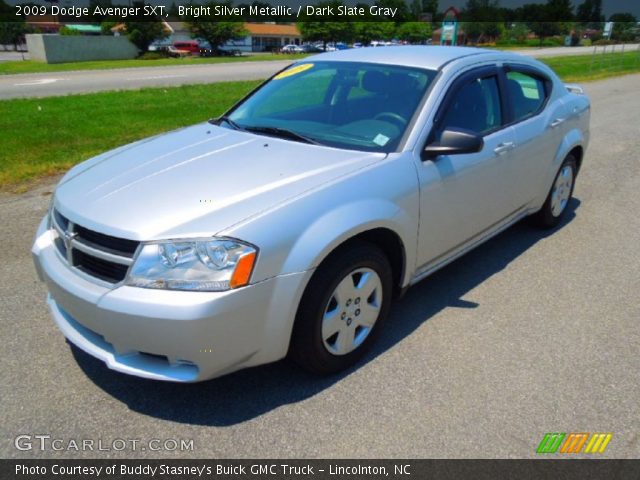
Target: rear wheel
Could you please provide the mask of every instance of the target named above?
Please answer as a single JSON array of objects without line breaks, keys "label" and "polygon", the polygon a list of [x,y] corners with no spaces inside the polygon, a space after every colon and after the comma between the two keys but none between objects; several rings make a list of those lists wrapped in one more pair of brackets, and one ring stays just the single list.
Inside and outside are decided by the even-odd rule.
[{"label": "rear wheel", "polygon": [[392,274],[389,262],[380,249],[368,243],[358,243],[334,254],[322,264],[312,278],[301,300],[293,331],[290,349],[290,357],[302,367],[315,373],[328,374],[348,368],[359,360],[374,341],[388,313],[392,289]]},{"label": "rear wheel", "polygon": [[539,211],[531,217],[537,225],[543,228],[552,228],[558,225],[566,212],[567,206],[572,198],[577,168],[577,164],[576,160],[572,155],[568,155],[557,173],[550,191],[544,204],[540,211]]}]

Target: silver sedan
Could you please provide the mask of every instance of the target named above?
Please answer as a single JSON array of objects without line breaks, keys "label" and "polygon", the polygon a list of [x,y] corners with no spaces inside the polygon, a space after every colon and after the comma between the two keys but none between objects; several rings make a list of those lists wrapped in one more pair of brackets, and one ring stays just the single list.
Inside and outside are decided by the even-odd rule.
[{"label": "silver sedan", "polygon": [[147,378],[185,382],[198,381],[289,356],[309,370],[327,374],[353,365],[381,333],[393,299],[417,282],[528,215],[544,229],[558,225],[566,212],[588,143],[590,103],[579,87],[564,85],[552,70],[535,60],[504,52],[454,47],[391,47],[327,53],[304,59],[273,76],[220,118],[134,143],[97,156],[71,169],[57,186],[49,214],[42,221],[32,250],[37,270],[49,289],[48,303],[54,319],[67,339],[115,370]]}]

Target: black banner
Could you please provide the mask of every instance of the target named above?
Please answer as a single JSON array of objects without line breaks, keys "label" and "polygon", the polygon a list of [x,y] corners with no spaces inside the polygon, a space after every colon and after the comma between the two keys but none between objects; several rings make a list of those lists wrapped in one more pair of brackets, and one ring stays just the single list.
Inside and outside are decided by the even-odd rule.
[{"label": "black banner", "polygon": [[356,479],[387,479],[391,480],[408,479],[463,479],[470,478],[478,480],[513,479],[567,479],[592,479],[623,480],[640,478],[640,460],[561,459],[509,460],[116,460],[72,460],[68,459],[60,460],[15,460],[0,460],[0,478],[32,480],[71,479],[75,480],[104,479],[117,480],[134,479],[138,480],[157,479],[163,480],[230,479],[270,479],[277,480],[311,478],[322,480],[351,478]]}]

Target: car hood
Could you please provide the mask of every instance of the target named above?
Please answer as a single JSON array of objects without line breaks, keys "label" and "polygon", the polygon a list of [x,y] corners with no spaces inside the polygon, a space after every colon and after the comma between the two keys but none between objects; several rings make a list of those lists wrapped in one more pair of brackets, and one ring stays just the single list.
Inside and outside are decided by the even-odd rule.
[{"label": "car hood", "polygon": [[146,240],[190,236],[209,236],[302,193],[355,171],[384,158],[384,154],[344,150],[290,141],[222,128],[205,123],[154,137],[105,153],[73,168],[61,181],[55,192],[55,206],[61,213],[82,226],[112,235],[139,240]]}]

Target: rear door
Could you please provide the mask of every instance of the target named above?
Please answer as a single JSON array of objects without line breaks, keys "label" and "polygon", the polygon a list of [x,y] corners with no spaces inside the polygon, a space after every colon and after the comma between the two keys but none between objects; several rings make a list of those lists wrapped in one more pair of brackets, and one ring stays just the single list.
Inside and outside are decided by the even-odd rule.
[{"label": "rear door", "polygon": [[513,194],[519,203],[527,203],[538,197],[542,191],[550,187],[540,184],[548,177],[547,172],[555,157],[562,140],[565,123],[567,118],[566,107],[561,100],[551,101],[552,83],[542,72],[529,66],[507,65],[504,68],[504,76],[509,124],[513,126],[515,134],[515,147],[512,160],[513,173],[518,179],[514,185]]}]

